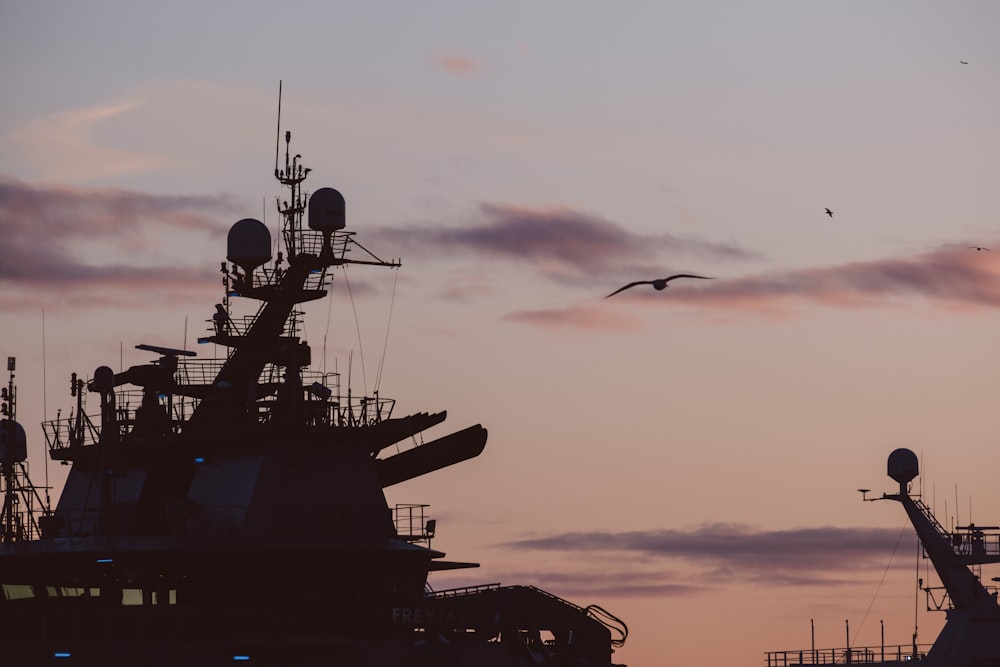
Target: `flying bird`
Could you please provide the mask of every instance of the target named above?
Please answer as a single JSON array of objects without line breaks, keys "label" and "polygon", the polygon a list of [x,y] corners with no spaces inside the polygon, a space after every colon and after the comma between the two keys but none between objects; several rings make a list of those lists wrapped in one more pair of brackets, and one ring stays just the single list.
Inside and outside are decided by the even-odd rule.
[{"label": "flying bird", "polygon": [[960,61],[960,64],[966,65],[969,63],[966,61]]},{"label": "flying bird", "polygon": [[833,213],[831,209],[827,208],[825,208],[825,213],[832,218],[833,217]]},{"label": "flying bird", "polygon": [[983,251],[983,250],[987,251],[991,251],[989,248],[977,246],[971,246],[971,248],[976,250],[979,251]]},{"label": "flying bird", "polygon": [[665,278],[633,282],[626,285],[613,292],[604,298],[608,298],[623,291],[638,285],[649,284],[653,286],[656,290],[662,290],[667,287],[667,283],[675,279],[682,278],[713,279],[713,278],[690,274],[676,274]]}]

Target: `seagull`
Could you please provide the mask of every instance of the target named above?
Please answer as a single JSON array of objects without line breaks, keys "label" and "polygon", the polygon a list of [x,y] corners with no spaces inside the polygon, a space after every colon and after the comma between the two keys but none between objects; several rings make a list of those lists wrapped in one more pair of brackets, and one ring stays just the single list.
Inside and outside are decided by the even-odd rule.
[{"label": "seagull", "polygon": [[966,61],[960,61],[960,64],[966,65],[969,63]]},{"label": "seagull", "polygon": [[833,217],[833,213],[830,208],[825,208],[825,213],[832,218]]},{"label": "seagull", "polygon": [[971,246],[970,248],[974,249],[978,251],[983,251],[983,250],[987,251],[991,251],[989,248],[977,246]]},{"label": "seagull", "polygon": [[608,298],[612,296],[637,285],[650,284],[657,290],[662,290],[666,288],[668,282],[678,278],[686,278],[713,279],[713,278],[690,274],[676,274],[665,278],[633,282],[626,285],[613,292],[604,298]]}]

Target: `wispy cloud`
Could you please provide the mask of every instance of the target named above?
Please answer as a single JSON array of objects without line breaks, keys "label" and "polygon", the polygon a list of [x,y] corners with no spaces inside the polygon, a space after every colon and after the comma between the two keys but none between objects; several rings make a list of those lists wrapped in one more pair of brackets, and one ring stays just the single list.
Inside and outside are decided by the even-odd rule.
[{"label": "wispy cloud", "polygon": [[531,208],[504,204],[482,203],[470,220],[460,226],[424,225],[417,227],[384,228],[378,231],[386,240],[423,255],[439,255],[460,251],[465,256],[471,255],[527,265],[549,279],[564,283],[594,285],[596,278],[628,275],[630,271],[659,271],[654,260],[663,252],[717,259],[758,259],[758,254],[735,245],[667,234],[644,234],[632,232],[620,225],[600,217],[564,207]]},{"label": "wispy cloud", "polygon": [[958,309],[1000,306],[1000,258],[994,259],[990,253],[981,253],[964,246],[948,246],[912,256],[893,257],[818,268],[809,268],[716,280],[697,289],[676,290],[668,294],[633,290],[625,298],[652,301],[667,306],[681,305],[719,310],[750,310],[763,314],[788,314],[794,307],[813,304],[834,307],[858,308],[902,304],[919,298],[938,306]]},{"label": "wispy cloud", "polygon": [[[729,321],[738,316],[787,318],[811,306],[854,309],[898,306],[923,302],[935,307],[953,310],[968,310],[1000,307],[1000,258],[988,252],[978,252],[967,246],[950,245],[916,255],[885,258],[826,267],[779,271],[732,278],[717,275],[714,281],[698,282],[697,286],[671,285],[666,291],[656,291],[649,287],[634,288],[607,301],[596,290],[592,301],[554,309],[517,311],[503,316],[505,321],[549,329],[611,330],[634,331],[642,329],[641,321],[632,316],[634,312],[617,306],[623,302],[661,308],[676,308],[705,313]],[[608,282],[604,288],[609,291],[620,285]]]},{"label": "wispy cloud", "polygon": [[[155,250],[177,230],[207,234],[220,241],[229,225],[218,221],[220,215],[230,221],[239,207],[227,196],[162,196],[112,189],[92,190],[53,186],[35,186],[0,176],[0,226],[4,231],[0,241],[0,279],[9,287],[38,291],[38,297],[59,293],[62,297],[86,295],[93,299],[98,288],[133,289],[137,286],[181,288],[210,285],[217,282],[217,275],[207,263],[194,270],[178,270],[177,257],[163,258]],[[8,304],[24,301],[8,291],[3,295]],[[107,294],[100,298],[115,300]]]},{"label": "wispy cloud", "polygon": [[28,166],[39,166],[44,163],[49,176],[56,180],[78,177],[83,169],[90,171],[91,176],[117,176],[123,174],[153,170],[163,165],[163,158],[138,152],[113,148],[99,143],[95,136],[99,126],[139,110],[144,104],[140,97],[134,96],[102,105],[76,109],[47,115],[37,118],[3,138],[4,142],[17,152]]},{"label": "wispy cloud", "polygon": [[[911,546],[915,538],[910,530],[826,527],[772,531],[758,531],[739,524],[710,524],[687,530],[630,531],[626,532],[579,532],[521,539],[500,545],[510,549],[553,553],[572,552],[595,564],[637,562],[637,566],[629,569],[635,576],[621,578],[620,574],[610,577],[601,574],[601,568],[579,576],[579,582],[564,582],[578,590],[603,589],[624,595],[643,594],[669,585],[693,595],[708,586],[693,581],[710,581],[721,576],[769,585],[797,586],[804,585],[834,585],[856,577],[859,572],[884,570],[888,558]],[[693,568],[703,576],[692,578],[665,567],[668,562],[679,563],[687,573]],[[898,567],[908,566],[900,558]]]},{"label": "wispy cloud", "polygon": [[633,313],[616,311],[585,305],[578,305],[565,308],[526,310],[515,311],[504,315],[501,320],[553,330],[572,329],[598,331],[634,331],[642,329],[642,320]]},{"label": "wispy cloud", "polygon": [[465,77],[470,76],[482,70],[483,66],[480,62],[466,55],[454,54],[447,54],[435,52],[429,55],[429,58],[433,64],[450,74],[459,77]]}]

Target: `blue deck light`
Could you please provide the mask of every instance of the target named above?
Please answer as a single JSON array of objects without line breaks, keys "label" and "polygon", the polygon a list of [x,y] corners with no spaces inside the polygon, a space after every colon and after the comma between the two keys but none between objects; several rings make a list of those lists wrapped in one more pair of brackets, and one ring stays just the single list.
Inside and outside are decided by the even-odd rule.
[{"label": "blue deck light", "polygon": [[70,652],[58,651],[53,654],[54,659],[55,658],[70,658],[72,654]]}]

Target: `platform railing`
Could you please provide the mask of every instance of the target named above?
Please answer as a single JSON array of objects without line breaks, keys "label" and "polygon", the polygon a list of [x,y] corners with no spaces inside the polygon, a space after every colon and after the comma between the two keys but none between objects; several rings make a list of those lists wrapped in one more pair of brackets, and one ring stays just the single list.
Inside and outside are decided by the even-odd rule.
[{"label": "platform railing", "polygon": [[901,665],[922,661],[926,656],[932,645],[899,644],[873,647],[832,648],[818,649],[804,649],[789,651],[774,651],[766,653],[766,667],[795,667],[819,665]]}]

